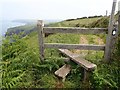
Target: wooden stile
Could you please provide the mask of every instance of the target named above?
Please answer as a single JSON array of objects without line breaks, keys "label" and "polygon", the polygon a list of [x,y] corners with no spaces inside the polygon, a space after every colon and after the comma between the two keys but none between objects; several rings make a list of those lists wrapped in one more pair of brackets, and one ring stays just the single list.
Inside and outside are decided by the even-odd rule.
[{"label": "wooden stile", "polygon": [[[71,60],[78,64],[82,67],[84,68],[84,82],[88,82],[89,84],[89,76],[90,72],[91,72],[97,68],[97,66],[89,61],[86,60],[80,57],[80,55],[72,53],[72,52],[66,49],[71,49],[88,50],[101,50],[105,51],[104,57],[104,61],[107,62],[109,62],[111,60],[112,52],[116,39],[120,33],[120,2],[119,0],[118,9],[118,24],[115,24],[114,19],[115,9],[117,1],[118,0],[113,0],[113,4],[108,28],[86,28],[70,27],[43,27],[44,25],[42,20],[38,20],[37,26],[38,34],[39,44],[40,60],[43,61],[44,61],[44,48],[58,48],[60,52],[61,52],[70,58],[64,58],[64,60],[67,64],[66,64],[56,71],[55,74],[56,75],[61,78],[64,82],[65,78],[70,71],[71,70],[71,66],[70,65],[66,65],[71,61]],[[106,40],[106,45],[99,45],[81,44],[70,44],[54,43],[44,43],[44,33],[68,33],[85,34],[108,34]],[[117,31],[116,32],[114,35],[113,31]]]},{"label": "wooden stile", "polygon": [[[43,22],[42,20],[38,20],[37,29],[38,29],[39,37],[40,54],[40,57],[43,62],[44,58],[44,48],[54,48],[69,49],[73,49],[88,50],[104,50],[105,52],[104,56],[104,60],[107,62],[109,62],[111,58],[112,48],[114,45],[115,38],[117,37],[119,31],[118,30],[120,30],[120,14],[119,14],[118,25],[119,26],[114,26],[114,19],[115,9],[117,1],[118,0],[113,0],[113,3],[111,15],[110,17],[108,29],[106,28],[87,28],[71,27],[43,27]],[[108,33],[106,40],[106,44],[105,46],[103,45],[89,45],[73,44],[65,44],[47,43],[44,44],[44,33],[72,33],[87,34],[95,34],[106,33],[104,34]],[[115,36],[113,35],[112,34],[115,27],[117,29],[117,34]],[[120,1],[119,3],[119,13],[120,13]]]}]

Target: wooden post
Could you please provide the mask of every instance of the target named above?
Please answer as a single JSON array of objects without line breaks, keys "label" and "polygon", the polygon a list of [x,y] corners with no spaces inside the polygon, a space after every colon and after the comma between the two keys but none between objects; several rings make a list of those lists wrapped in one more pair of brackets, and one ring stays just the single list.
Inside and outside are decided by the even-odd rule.
[{"label": "wooden post", "polygon": [[118,31],[120,37],[120,0],[118,3]]},{"label": "wooden post", "polygon": [[82,81],[86,82],[89,82],[89,72],[88,71],[84,69],[84,80]]},{"label": "wooden post", "polygon": [[[89,84],[90,79],[89,81],[90,72],[84,69],[84,76],[83,83],[82,87],[86,88],[90,88],[90,82]],[[85,88],[85,90],[86,90],[86,89]]]},{"label": "wooden post", "polygon": [[44,25],[42,20],[38,20],[37,27],[38,33],[39,45],[40,56],[40,60],[43,61],[44,61],[44,41],[43,37],[44,39],[43,28]]},{"label": "wooden post", "polygon": [[108,14],[108,13],[107,9],[106,12],[106,18]]},{"label": "wooden post", "polygon": [[108,33],[106,41],[105,53],[105,57],[104,55],[105,62],[109,62],[111,60],[111,56],[112,50],[111,52],[112,42],[112,36],[113,38],[112,34],[113,30],[114,18],[115,11],[117,0],[113,0],[113,3],[111,15],[110,17],[108,29]]}]

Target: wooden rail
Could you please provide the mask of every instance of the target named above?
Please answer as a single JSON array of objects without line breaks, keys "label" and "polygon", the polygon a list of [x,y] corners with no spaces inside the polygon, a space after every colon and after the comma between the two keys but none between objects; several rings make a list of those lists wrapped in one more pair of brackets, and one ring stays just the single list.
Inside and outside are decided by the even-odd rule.
[{"label": "wooden rail", "polygon": [[107,28],[84,28],[70,27],[44,27],[43,29],[43,33],[74,33],[87,34],[98,34],[102,33],[106,34],[108,30]]},{"label": "wooden rail", "polygon": [[73,49],[86,50],[105,50],[105,45],[91,45],[87,44],[89,45],[83,44],[68,44],[54,43],[45,43],[44,46],[46,48],[52,48],[65,49]]}]

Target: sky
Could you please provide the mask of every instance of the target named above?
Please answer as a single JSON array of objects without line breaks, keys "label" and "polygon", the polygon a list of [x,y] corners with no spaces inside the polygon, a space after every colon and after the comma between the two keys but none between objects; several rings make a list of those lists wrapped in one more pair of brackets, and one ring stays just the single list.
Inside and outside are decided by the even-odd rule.
[{"label": "sky", "polygon": [[[86,16],[103,15],[107,14],[106,13],[106,9],[107,10],[109,15],[110,13],[112,8],[112,4],[113,0],[0,0],[0,18],[3,19],[7,19],[11,20],[18,19],[44,19],[42,20],[49,19],[62,19],[78,18]],[[117,4],[116,11],[118,10],[118,6]]]}]

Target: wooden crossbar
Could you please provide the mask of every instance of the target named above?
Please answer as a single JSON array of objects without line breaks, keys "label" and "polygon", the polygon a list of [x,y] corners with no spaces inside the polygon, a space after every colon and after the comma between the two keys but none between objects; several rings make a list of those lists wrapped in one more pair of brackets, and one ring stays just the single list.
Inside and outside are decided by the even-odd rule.
[{"label": "wooden crossbar", "polygon": [[53,48],[66,49],[73,49],[86,50],[104,50],[105,49],[105,45],[91,45],[87,44],[89,45],[85,44],[68,44],[54,43],[45,43],[44,46],[46,48]]},{"label": "wooden crossbar", "polygon": [[96,34],[105,33],[103,34],[107,33],[108,29],[106,28],[84,28],[70,27],[44,27],[43,29],[43,33],[74,33],[87,34]]}]

